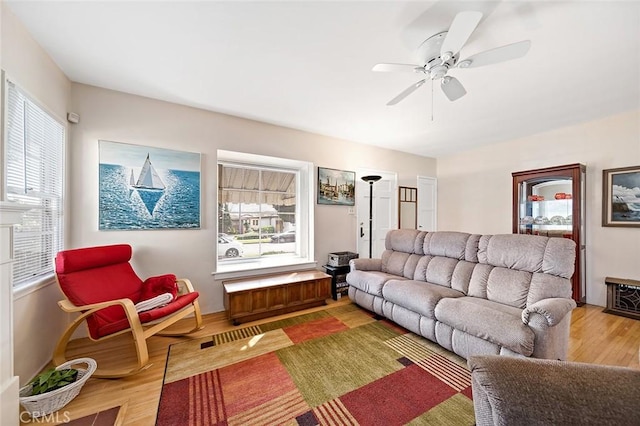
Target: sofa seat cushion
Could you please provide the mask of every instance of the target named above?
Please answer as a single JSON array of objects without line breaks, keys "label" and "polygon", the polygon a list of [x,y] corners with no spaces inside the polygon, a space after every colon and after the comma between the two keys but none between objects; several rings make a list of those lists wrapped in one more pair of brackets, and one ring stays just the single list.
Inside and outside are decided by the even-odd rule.
[{"label": "sofa seat cushion", "polygon": [[402,277],[384,272],[376,271],[362,271],[356,270],[350,272],[347,276],[347,280],[348,284],[366,293],[382,297],[382,289],[387,281],[394,279],[405,280]]},{"label": "sofa seat cushion", "polygon": [[522,309],[512,307],[488,300],[465,296],[465,297],[442,299],[435,308],[435,316],[437,320],[454,328],[509,349],[525,356],[533,355],[535,333],[521,321]]},{"label": "sofa seat cushion", "polygon": [[442,299],[446,297],[456,298],[465,296],[462,292],[436,284],[413,280],[390,280],[385,284],[382,292],[384,299],[395,304],[403,307],[431,319],[435,319],[434,311],[437,303]]}]

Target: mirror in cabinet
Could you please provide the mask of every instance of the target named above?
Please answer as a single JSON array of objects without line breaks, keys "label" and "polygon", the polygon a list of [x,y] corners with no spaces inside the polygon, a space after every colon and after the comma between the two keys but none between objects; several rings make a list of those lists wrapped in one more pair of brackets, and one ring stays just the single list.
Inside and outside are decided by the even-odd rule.
[{"label": "mirror in cabinet", "polygon": [[539,235],[550,237],[559,237],[572,239],[576,244],[576,266],[572,281],[573,298],[580,306],[586,302],[584,215],[585,175],[586,167],[580,163],[570,165],[531,170],[512,173],[513,181],[513,232],[522,234]]},{"label": "mirror in cabinet", "polygon": [[[519,217],[519,233],[548,236],[572,238],[573,210],[573,196],[570,180],[558,180],[531,184],[531,194],[527,194],[527,190],[521,191],[521,199],[519,203],[520,212]],[[526,182],[521,184],[526,185]]]}]

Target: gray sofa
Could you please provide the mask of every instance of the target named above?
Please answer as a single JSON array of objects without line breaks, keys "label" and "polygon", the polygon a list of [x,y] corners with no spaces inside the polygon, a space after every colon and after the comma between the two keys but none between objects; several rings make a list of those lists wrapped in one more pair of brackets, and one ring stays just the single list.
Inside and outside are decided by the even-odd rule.
[{"label": "gray sofa", "polygon": [[468,361],[471,374],[475,418],[477,426],[502,425],[578,425],[582,426],[627,425],[637,424],[640,420],[640,370],[628,368],[539,359],[489,356],[473,356]]},{"label": "gray sofa", "polygon": [[577,306],[572,299],[570,278],[574,272],[575,243],[569,239],[515,234],[497,235],[476,235],[458,232],[422,232],[415,230],[391,230],[386,237],[386,248],[380,259],[359,258],[350,261],[350,271],[346,279],[349,286],[349,297],[353,302],[414,332],[467,359],[474,355],[509,355],[564,360],[567,354],[571,311]]}]

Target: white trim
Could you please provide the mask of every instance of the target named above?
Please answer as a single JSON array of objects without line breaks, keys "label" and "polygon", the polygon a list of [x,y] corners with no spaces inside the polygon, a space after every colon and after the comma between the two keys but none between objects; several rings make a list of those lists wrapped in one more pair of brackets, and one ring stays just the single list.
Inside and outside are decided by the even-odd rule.
[{"label": "white trim", "polygon": [[313,269],[317,269],[317,261],[301,261],[300,263],[268,267],[261,267],[257,268],[249,262],[244,264],[246,264],[248,269],[242,270],[225,271],[213,272],[212,274],[215,280],[222,280],[238,278],[242,278],[261,275],[289,272]]},{"label": "white trim", "polygon": [[[418,175],[416,184],[418,191],[417,214],[418,224],[418,230],[423,231],[429,231],[429,232],[437,230],[438,210],[438,189],[437,184],[438,182],[437,177],[431,176],[424,176]],[[424,203],[424,193],[421,197],[421,189],[422,187],[421,182],[424,183],[429,180],[432,181],[434,189],[433,194],[434,198],[433,219],[432,225],[433,229],[424,229],[420,221],[421,217],[420,213],[421,209],[422,203]]]},{"label": "white trim", "polygon": [[[388,181],[392,184],[389,207],[390,211],[389,218],[389,230],[398,228],[398,172],[360,167],[356,169],[356,214],[358,226],[356,226],[356,246],[359,252],[368,255],[368,247],[364,251],[361,246],[363,242],[361,235],[361,226],[365,229],[365,233],[368,234],[368,219],[369,205],[363,206],[363,190],[368,196],[369,190],[369,184],[361,180],[362,176],[373,175],[380,175],[383,181]],[[373,243],[373,258],[380,256],[385,247],[383,235],[377,235]],[[376,220],[377,216],[374,213],[374,229],[379,228],[381,224]],[[375,204],[378,197],[374,188],[374,209],[376,208]],[[366,211],[367,216],[364,216]],[[387,235],[385,230],[384,235]]]},{"label": "white trim", "polygon": [[31,281],[13,289],[13,297],[14,301],[24,297],[41,289],[50,285],[54,284],[56,282],[53,272],[36,280]]},{"label": "white trim", "polygon": [[32,209],[34,207],[23,204],[11,201],[4,201],[0,200],[0,226],[5,225],[13,225],[21,223],[23,214]]},{"label": "white trim", "polygon": [[[68,124],[15,81],[3,73],[2,85],[3,105],[3,116],[8,109],[10,92],[15,92],[22,104],[24,98],[24,108],[33,108],[46,123],[57,124],[55,130],[56,134],[55,142],[61,141],[60,150],[56,149],[54,155],[50,155],[51,148],[45,140],[39,141],[37,146],[49,149],[46,157],[47,165],[53,160],[59,160],[61,185],[58,192],[57,186],[52,193],[59,197],[61,202],[57,209],[52,209],[58,216],[54,219],[59,221],[59,228],[53,228],[58,232],[54,232],[51,247],[47,246],[46,251],[53,257],[56,251],[64,248],[65,241],[66,219],[65,211],[66,205],[66,159],[69,137]],[[54,266],[45,269],[39,266],[35,268],[30,263],[14,262],[14,278],[17,269],[25,282],[15,287],[19,295],[28,293],[24,288],[32,287],[36,290],[42,287],[41,283],[49,280],[53,275]],[[5,162],[9,148],[7,136],[8,126],[4,126],[7,117],[3,117],[2,152],[3,169],[2,184],[2,196],[13,199],[25,196],[36,198],[40,201],[44,199],[41,193],[28,193],[27,189],[21,188],[16,191],[8,191],[9,182],[7,173],[9,168]],[[28,234],[16,233],[14,237],[14,251],[29,238]],[[33,279],[28,278],[31,273],[46,273],[46,275]],[[48,177],[50,173],[46,173],[41,170],[38,176],[39,178]],[[39,205],[33,205],[30,210],[44,209]],[[23,122],[25,131],[29,129],[26,119]],[[24,272],[21,267],[26,265],[29,269]],[[57,174],[58,170],[50,169],[51,173]],[[25,163],[25,174],[30,170]],[[19,140],[23,145],[28,142]],[[60,132],[61,139],[56,138]],[[15,267],[19,264],[21,268]]]},{"label": "white trim", "polygon": [[5,185],[6,179],[6,173],[5,160],[7,155],[6,150],[6,139],[7,127],[5,124],[5,117],[8,105],[7,87],[6,89],[7,81],[6,73],[4,70],[0,70],[0,93],[2,105],[2,109],[0,111],[0,163],[2,166],[2,173],[0,173],[0,200],[6,200],[6,190]]},{"label": "white trim", "polygon": [[254,154],[223,150],[217,150],[217,162],[235,162],[243,164],[253,164],[257,166],[270,166],[278,168],[287,167],[294,169],[298,169],[304,164],[310,164],[310,163],[302,161]]},{"label": "white trim", "polygon": [[[26,97],[54,119],[56,121],[65,128],[65,136],[68,133],[69,125],[65,117],[60,116],[50,108],[36,96],[35,96],[20,83],[18,79],[16,79],[9,75],[3,70],[4,81],[8,81],[12,84],[16,86]],[[66,137],[65,142],[67,141]]]}]

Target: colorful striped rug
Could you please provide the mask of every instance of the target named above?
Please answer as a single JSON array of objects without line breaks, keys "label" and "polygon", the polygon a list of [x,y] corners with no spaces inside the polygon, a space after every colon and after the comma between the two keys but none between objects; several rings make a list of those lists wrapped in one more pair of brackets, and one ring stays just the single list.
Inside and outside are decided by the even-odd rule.
[{"label": "colorful striped rug", "polygon": [[369,313],[351,304],[256,326],[243,328],[205,338],[172,345],[169,350],[156,424],[161,426],[240,425],[433,425],[474,425],[474,418],[470,379],[465,360],[414,334],[386,320],[378,320]]}]

